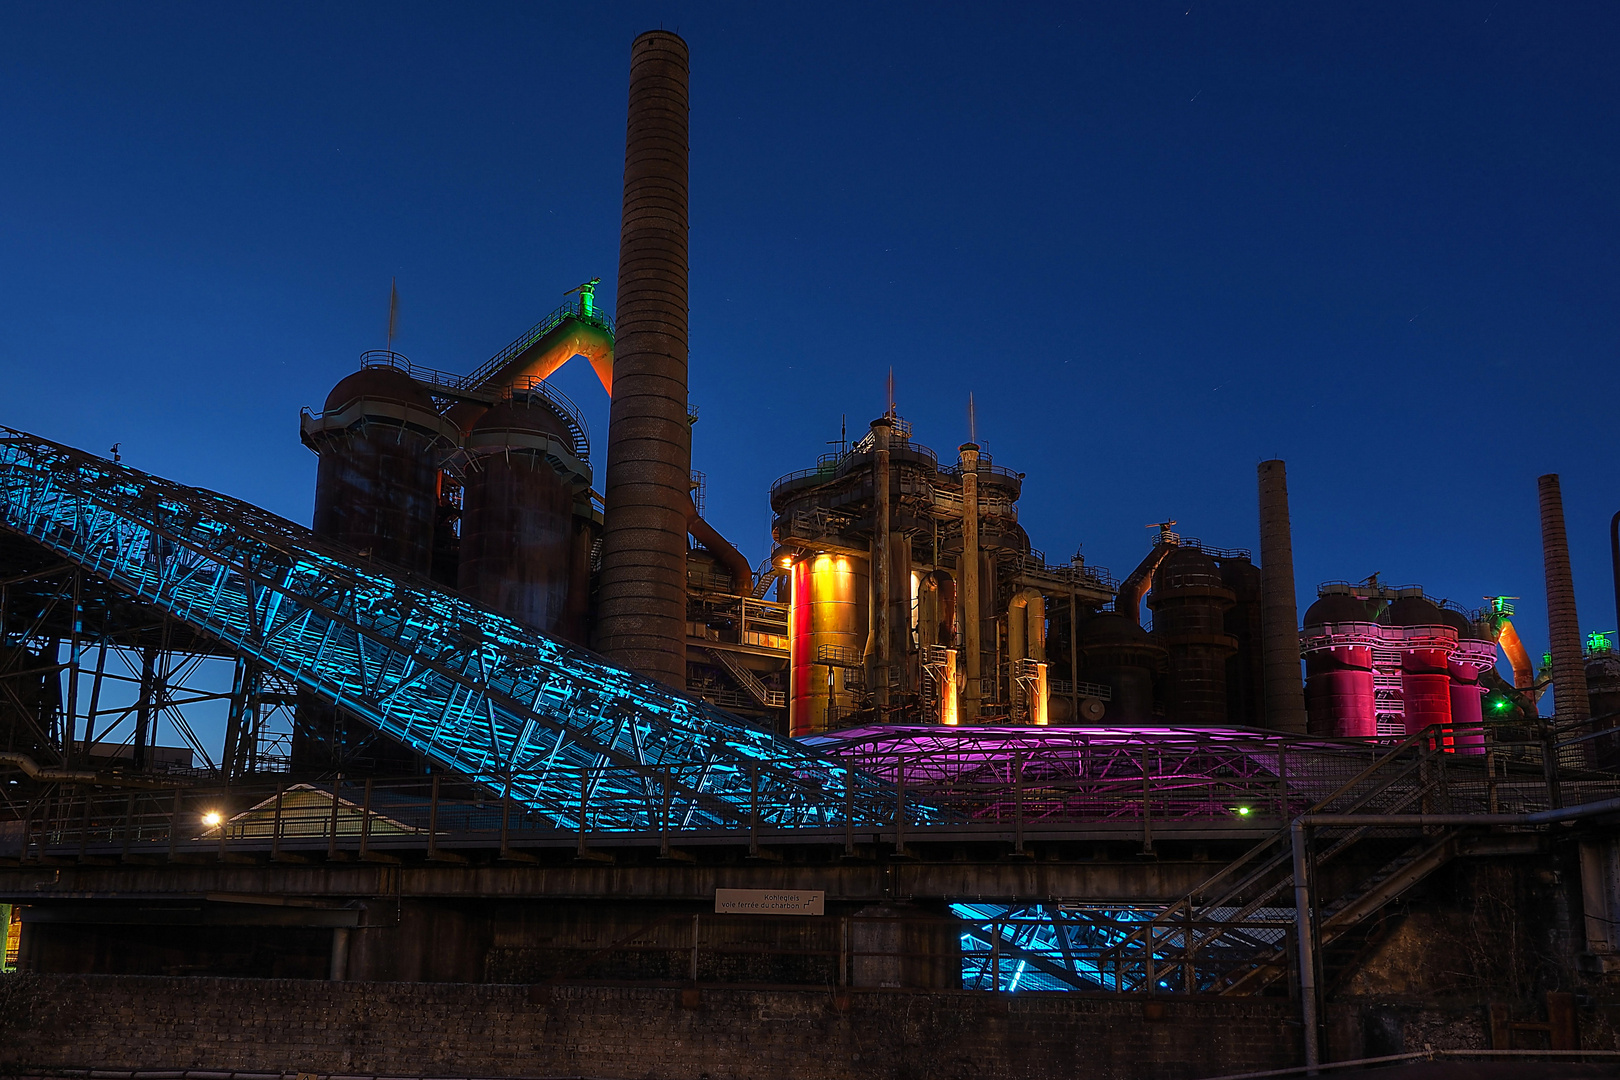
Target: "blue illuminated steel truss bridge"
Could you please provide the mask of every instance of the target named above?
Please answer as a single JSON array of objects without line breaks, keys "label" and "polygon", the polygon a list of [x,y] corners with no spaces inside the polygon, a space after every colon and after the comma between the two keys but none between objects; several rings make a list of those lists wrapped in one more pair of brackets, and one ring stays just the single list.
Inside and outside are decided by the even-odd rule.
[{"label": "blue illuminated steel truss bridge", "polygon": [[[353,716],[427,761],[560,830],[646,831],[655,827],[723,831],[759,825],[808,829],[895,820],[896,802],[891,785],[493,612],[420,577],[382,569],[293,523],[230,497],[177,484],[14,430],[0,427],[0,524],[130,598],[145,603],[287,683]],[[939,813],[914,801],[901,812],[918,825],[940,818]]]}]

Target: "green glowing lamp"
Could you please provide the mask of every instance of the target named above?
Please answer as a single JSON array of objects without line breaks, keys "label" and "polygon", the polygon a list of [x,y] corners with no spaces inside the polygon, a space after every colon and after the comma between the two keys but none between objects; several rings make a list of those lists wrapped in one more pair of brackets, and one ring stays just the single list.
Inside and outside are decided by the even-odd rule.
[{"label": "green glowing lamp", "polygon": [[1248,806],[1238,806],[1234,808],[1234,813],[1242,818],[1252,814],[1252,808]]}]

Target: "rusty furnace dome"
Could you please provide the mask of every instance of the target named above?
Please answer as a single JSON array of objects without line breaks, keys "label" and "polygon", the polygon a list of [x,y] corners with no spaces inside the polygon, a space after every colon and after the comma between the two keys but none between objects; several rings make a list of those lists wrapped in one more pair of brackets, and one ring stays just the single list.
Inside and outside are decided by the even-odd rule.
[{"label": "rusty furnace dome", "polygon": [[391,401],[436,413],[434,403],[424,388],[402,372],[387,368],[366,368],[348,375],[337,383],[326,398],[324,411],[329,412],[341,409],[353,401],[364,399]]}]

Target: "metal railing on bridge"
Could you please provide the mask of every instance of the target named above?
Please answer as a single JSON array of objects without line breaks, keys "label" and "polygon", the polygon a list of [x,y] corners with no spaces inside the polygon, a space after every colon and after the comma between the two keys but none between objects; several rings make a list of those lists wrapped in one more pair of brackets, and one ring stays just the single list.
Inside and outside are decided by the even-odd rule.
[{"label": "metal railing on bridge", "polygon": [[[919,746],[916,730],[878,727],[851,732],[829,757],[764,760],[741,770],[733,819],[717,820],[689,797],[715,768],[710,764],[559,766],[478,783],[459,778],[332,779],[294,783],[278,777],[229,785],[134,791],[71,785],[45,788],[20,821],[0,823],[0,856],[18,859],[145,854],[207,856],[302,851],[362,858],[378,852],[433,854],[442,849],[497,850],[679,845],[884,844],[901,851],[931,842],[998,841],[1021,853],[1029,843],[1088,839],[1130,842],[1151,853],[1157,841],[1210,838],[1267,840],[1299,813],[1330,811],[1530,813],[1552,805],[1540,762],[1514,754],[1534,747],[1491,740],[1488,755],[1457,755],[1444,750],[1450,731],[1437,729],[1394,747],[1360,747],[1238,734],[1109,732],[1101,729],[1029,729],[1020,737],[1002,729],[991,756],[983,731],[940,729],[937,743]],[[1560,783],[1564,798],[1589,802],[1620,790],[1612,774],[1567,772]],[[799,790],[767,782],[782,769],[821,793],[823,812],[806,816]],[[868,776],[883,780],[884,798],[871,798]],[[1221,907],[1212,886],[1198,908]]]}]

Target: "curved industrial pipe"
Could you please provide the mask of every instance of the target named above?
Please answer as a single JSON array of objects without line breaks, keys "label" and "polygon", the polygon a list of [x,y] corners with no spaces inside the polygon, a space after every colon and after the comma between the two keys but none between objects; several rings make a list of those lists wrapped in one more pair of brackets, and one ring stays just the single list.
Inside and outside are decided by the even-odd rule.
[{"label": "curved industrial pipe", "polygon": [[93,771],[61,768],[40,765],[27,755],[14,752],[0,752],[0,764],[10,764],[16,766],[30,779],[46,781],[83,783],[94,783],[100,780],[99,774]]},{"label": "curved industrial pipe", "polygon": [[1009,602],[1008,613],[1008,655],[1013,660],[1028,659],[1045,663],[1045,618],[1044,597],[1038,590],[1026,589],[1015,593]]},{"label": "curved industrial pipe", "polygon": [[[577,355],[589,361],[607,393],[612,396],[614,351],[614,335],[605,328],[573,318],[564,318],[560,324],[499,368],[479,385],[479,390],[501,390],[536,379],[544,380]],[[459,402],[446,411],[445,416],[466,434],[487,407],[479,402]]]},{"label": "curved industrial pipe", "polygon": [[1171,545],[1156,543],[1154,547],[1121,585],[1116,596],[1115,611],[1129,619],[1132,625],[1140,626],[1140,610],[1143,599],[1151,586],[1153,574],[1171,549]]},{"label": "curved industrial pipe", "polygon": [[1528,653],[1510,621],[1503,620],[1498,637],[1498,642],[1510,664],[1514,677],[1514,685],[1516,689],[1533,692],[1534,684],[1534,668]]},{"label": "curved industrial pipe", "polygon": [[687,531],[696,541],[728,567],[730,571],[735,592],[740,596],[751,596],[753,587],[753,572],[748,560],[699,514],[694,503],[688,497],[687,508]]}]

